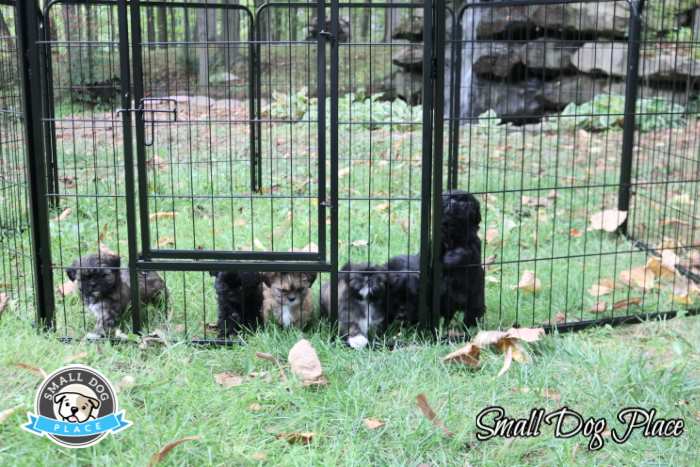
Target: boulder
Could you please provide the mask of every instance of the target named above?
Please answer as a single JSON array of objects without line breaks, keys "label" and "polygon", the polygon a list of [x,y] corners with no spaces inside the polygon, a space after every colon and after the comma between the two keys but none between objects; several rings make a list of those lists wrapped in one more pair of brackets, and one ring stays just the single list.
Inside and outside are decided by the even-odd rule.
[{"label": "boulder", "polygon": [[570,42],[564,42],[544,37],[527,43],[521,47],[520,55],[522,64],[529,69],[536,70],[541,70],[558,73],[572,68],[571,57],[577,51],[579,44]]},{"label": "boulder", "polygon": [[401,48],[392,55],[392,62],[396,65],[406,70],[415,71],[421,71],[423,66],[423,44],[412,44]]},{"label": "boulder", "polygon": [[390,100],[401,99],[412,105],[419,105],[422,101],[422,73],[418,72],[402,71],[396,71],[388,77],[376,87],[368,88],[367,93],[372,95],[376,94],[380,94],[380,100]]},{"label": "boulder", "polygon": [[404,39],[413,42],[423,42],[423,25],[424,13],[422,8],[413,8],[411,9],[401,9],[401,17],[398,24],[395,27],[392,33],[392,38],[397,39]]},{"label": "boulder", "polygon": [[474,73],[483,78],[490,78],[503,79],[515,77],[519,68],[527,68],[536,72],[545,71],[548,76],[572,69],[572,56],[577,50],[577,44],[544,37],[530,42],[508,42],[500,41],[466,44],[463,59],[472,60]]},{"label": "boulder", "polygon": [[627,73],[627,61],[628,51],[627,44],[622,42],[590,42],[585,44],[574,53],[571,58],[571,62],[575,68],[584,73],[593,74],[601,74],[607,76],[624,77]]},{"label": "boulder", "polygon": [[513,73],[516,66],[522,64],[521,47],[520,43],[491,42],[489,43],[477,43],[465,44],[462,59],[466,61],[471,60],[473,65],[472,71],[479,77],[488,79],[492,78],[499,79],[504,79],[510,77]]}]

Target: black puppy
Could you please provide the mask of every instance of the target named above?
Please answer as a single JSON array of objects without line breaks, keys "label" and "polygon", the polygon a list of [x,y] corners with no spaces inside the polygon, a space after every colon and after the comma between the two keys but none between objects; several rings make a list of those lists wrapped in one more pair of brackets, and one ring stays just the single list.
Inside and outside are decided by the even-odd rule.
[{"label": "black puppy", "polygon": [[262,285],[263,281],[262,275],[256,272],[248,272],[228,271],[226,272],[209,272],[216,278],[214,284],[217,295],[218,311],[218,321],[219,337],[223,338],[228,337],[243,329],[253,330],[258,326],[261,320],[260,316],[263,299]]},{"label": "black puppy", "polygon": [[450,190],[442,194],[441,259],[443,269],[442,280],[441,314],[448,326],[458,310],[464,311],[464,325],[474,327],[485,312],[485,299],[484,294],[485,274],[481,264],[481,242],[478,233],[481,220],[480,203],[472,194],[459,190]]},{"label": "black puppy", "polygon": [[[77,259],[70,267],[66,268],[66,273],[70,280],[76,282],[83,302],[96,317],[96,323],[94,331],[88,334],[89,339],[103,337],[115,327],[130,303],[131,297],[130,275],[128,271],[120,269],[121,263],[121,257],[108,251],[102,251],[98,254],[90,254]],[[168,293],[165,283],[158,273],[152,272],[139,272],[138,277],[139,294],[142,304],[157,303],[162,300],[167,300]]]},{"label": "black puppy", "polygon": [[[440,260],[442,268],[441,295],[440,312],[445,321],[445,325],[449,325],[457,311],[464,311],[464,325],[475,326],[478,319],[485,313],[485,302],[484,295],[485,275],[481,263],[481,241],[478,236],[479,225],[481,221],[480,203],[472,194],[459,190],[451,190],[442,194],[442,214]],[[417,312],[420,278],[420,255],[401,255],[390,259],[387,265],[389,271],[388,278],[390,292],[388,302],[389,313],[394,313],[397,319],[413,324],[418,322]]]},{"label": "black puppy", "polygon": [[[364,263],[353,264],[348,262],[339,272],[338,291],[338,321],[341,334],[352,348],[358,349],[366,346],[370,335],[381,333],[389,323],[386,313],[386,275],[383,268]],[[322,289],[321,294],[321,305],[322,313],[329,316],[330,306],[330,284],[326,283]]]}]

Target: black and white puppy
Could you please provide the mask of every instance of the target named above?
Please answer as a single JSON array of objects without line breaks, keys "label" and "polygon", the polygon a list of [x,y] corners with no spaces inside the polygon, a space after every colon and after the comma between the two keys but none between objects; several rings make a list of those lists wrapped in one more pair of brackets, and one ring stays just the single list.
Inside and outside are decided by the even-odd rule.
[{"label": "black and white puppy", "polygon": [[[357,349],[364,348],[368,343],[368,337],[382,332],[388,324],[385,298],[387,293],[386,284],[386,275],[383,268],[364,263],[353,264],[348,262],[339,272],[338,283],[338,320],[340,332],[350,347]],[[321,294],[321,301],[322,313],[328,316],[330,309],[330,284],[326,283],[322,289]]]},{"label": "black and white puppy", "polygon": [[214,285],[217,294],[218,312],[218,321],[219,337],[224,338],[236,333],[243,329],[253,330],[261,323],[261,309],[263,301],[263,293],[262,286],[263,278],[260,273],[252,272],[225,271],[209,273],[216,278]]},{"label": "black and white puppy", "polygon": [[[83,302],[96,318],[95,329],[86,337],[93,338],[105,337],[117,324],[130,303],[131,297],[130,277],[128,271],[120,269],[121,263],[121,257],[111,252],[103,251],[97,254],[86,255],[74,261],[72,265],[65,270],[69,280],[76,282]],[[167,299],[167,289],[164,281],[157,272],[139,272],[138,279],[139,294],[142,304],[154,304]]]},{"label": "black and white puppy", "polygon": [[475,326],[478,319],[484,315],[485,309],[484,287],[485,283],[485,273],[481,264],[481,241],[478,235],[481,220],[480,203],[473,194],[460,190],[450,190],[442,194],[441,257],[443,272],[441,307],[441,314],[448,326],[457,311],[464,311],[464,326]]},{"label": "black and white puppy", "polygon": [[386,265],[388,290],[387,305],[387,312],[393,320],[410,324],[418,324],[418,301],[420,282],[420,259],[419,255],[400,255],[390,259]]}]

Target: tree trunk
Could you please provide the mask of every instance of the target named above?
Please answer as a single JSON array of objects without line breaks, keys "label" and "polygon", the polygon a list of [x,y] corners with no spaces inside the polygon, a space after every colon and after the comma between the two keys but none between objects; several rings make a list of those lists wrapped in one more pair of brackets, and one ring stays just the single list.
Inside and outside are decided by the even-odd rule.
[{"label": "tree trunk", "polygon": [[85,5],[86,30],[87,40],[90,44],[86,47],[87,55],[87,62],[86,77],[89,83],[95,82],[98,77],[94,71],[98,68],[95,62],[95,56],[94,52],[95,48],[91,44],[97,42],[97,11],[95,7],[90,5]]},{"label": "tree trunk", "polygon": [[[65,40],[69,42],[80,40],[80,22],[77,5],[66,5],[64,8],[64,30]],[[68,86],[82,83],[80,61],[80,47],[69,44],[67,48],[68,62]]]},{"label": "tree trunk", "polygon": [[[225,9],[224,13],[222,33],[222,40],[231,43],[227,47],[227,69],[230,69],[240,55],[239,49],[242,45],[238,43],[240,40],[240,12],[236,9]],[[238,4],[238,0],[224,0],[227,5],[234,5]]]},{"label": "tree trunk", "polygon": [[[395,29],[398,25],[400,20],[401,14],[401,8],[385,8],[385,27],[384,42],[390,42],[392,38],[393,33]],[[400,1],[396,0],[395,3],[400,3]]]},{"label": "tree trunk", "polygon": [[167,23],[168,12],[166,7],[159,7],[157,10],[157,40],[161,43],[161,47],[166,47],[165,43],[169,42],[168,41],[168,21]]},{"label": "tree trunk", "polygon": [[8,26],[2,14],[2,11],[0,11],[0,39],[6,42],[7,45],[7,49],[11,50],[14,48],[12,36]]},{"label": "tree trunk", "polygon": [[214,9],[208,11],[203,9],[197,12],[197,38],[198,46],[197,50],[199,66],[198,67],[198,83],[200,88],[200,92],[206,92],[207,87],[209,80],[209,69],[213,61],[214,50],[209,47],[209,42],[216,40],[216,31],[215,27],[216,13]]},{"label": "tree trunk", "polygon": [[372,11],[370,6],[371,4],[371,0],[367,0],[366,5],[367,3],[367,8],[362,10],[361,31],[362,40],[368,40],[370,32],[370,30]]},{"label": "tree trunk", "polygon": [[147,33],[146,35],[147,41],[152,49],[153,45],[156,40],[155,21],[154,15],[154,11],[152,7],[146,7],[145,9],[146,13]]}]

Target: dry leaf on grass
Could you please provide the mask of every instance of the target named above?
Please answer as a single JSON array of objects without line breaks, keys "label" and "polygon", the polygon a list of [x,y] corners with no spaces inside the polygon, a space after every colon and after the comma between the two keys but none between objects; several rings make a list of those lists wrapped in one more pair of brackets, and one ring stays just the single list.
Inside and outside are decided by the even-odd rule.
[{"label": "dry leaf on grass", "polygon": [[109,224],[105,223],[102,228],[98,237],[98,241],[101,243],[104,242],[108,233],[109,228]]},{"label": "dry leaf on grass", "polygon": [[583,232],[578,229],[574,228],[571,228],[570,231],[570,236],[574,238],[579,238],[583,236]]},{"label": "dry leaf on grass", "polygon": [[664,264],[660,258],[654,257],[650,257],[646,264],[645,268],[651,273],[660,278],[669,280],[675,278],[675,268],[670,268],[665,264]]},{"label": "dry leaf on grass", "polygon": [[351,245],[359,248],[368,246],[368,242],[367,240],[363,240],[359,239],[351,242]]},{"label": "dry leaf on grass", "polygon": [[60,285],[57,289],[58,293],[63,297],[64,297],[72,293],[76,290],[77,285],[78,284],[74,282],[69,280]]},{"label": "dry leaf on grass", "polygon": [[7,306],[9,299],[8,295],[7,294],[3,292],[4,293],[0,293],[0,315],[2,314]]},{"label": "dry leaf on grass", "polygon": [[260,352],[256,352],[256,357],[274,363],[278,368],[280,376],[281,381],[286,382],[287,380],[285,371],[283,366],[280,361],[271,354],[267,353]]},{"label": "dry leaf on grass", "polygon": [[630,287],[637,288],[647,292],[655,288],[655,275],[644,266],[641,267],[636,267],[629,270],[621,271],[619,277],[621,281]]},{"label": "dry leaf on grass", "polygon": [[627,218],[627,211],[620,211],[616,209],[607,209],[594,214],[590,218],[590,230],[603,230],[610,233],[614,232],[624,223]]},{"label": "dry leaf on grass", "polygon": [[12,416],[14,412],[15,412],[21,408],[21,406],[17,406],[12,408],[11,408],[0,411],[0,424],[1,424],[11,416]]},{"label": "dry leaf on grass", "polygon": [[389,209],[390,207],[390,203],[382,203],[378,205],[376,205],[374,209],[379,212],[383,212]]},{"label": "dry leaf on grass", "polygon": [[315,433],[313,432],[287,432],[283,433],[276,434],[276,439],[286,440],[290,444],[301,444],[306,445],[310,444],[313,440]]},{"label": "dry leaf on grass", "polygon": [[416,398],[417,405],[423,414],[428,420],[432,422],[434,426],[440,428],[447,437],[452,437],[454,435],[437,416],[436,414],[429,404],[425,395],[426,394],[419,394]]},{"label": "dry leaf on grass", "polygon": [[267,460],[267,456],[265,453],[261,452],[256,452],[251,455],[251,458],[256,461],[265,461]]},{"label": "dry leaf on grass", "polygon": [[245,219],[239,218],[234,221],[234,226],[237,227],[243,227],[247,225],[247,221]]},{"label": "dry leaf on grass", "polygon": [[263,406],[258,403],[252,403],[248,406],[248,410],[252,412],[259,412],[263,410]]},{"label": "dry leaf on grass", "polygon": [[120,392],[135,386],[136,382],[135,378],[131,375],[126,375],[121,378],[121,380],[116,384],[115,388],[117,392]]},{"label": "dry leaf on grass", "polygon": [[524,271],[519,281],[517,288],[531,293],[537,293],[541,288],[541,283],[540,279],[536,277],[535,273],[531,271]]},{"label": "dry leaf on grass", "polygon": [[155,454],[151,458],[149,462],[149,467],[153,466],[161,462],[174,448],[183,443],[189,441],[195,441],[200,440],[200,436],[188,436],[169,443],[164,446]]},{"label": "dry leaf on grass", "polygon": [[498,229],[492,228],[488,229],[487,230],[485,236],[486,243],[489,244],[493,243],[499,236],[499,232]]},{"label": "dry leaf on grass", "polygon": [[689,252],[688,258],[690,266],[696,267],[700,267],[700,250],[691,250],[690,254]]},{"label": "dry leaf on grass", "polygon": [[588,290],[589,294],[594,297],[599,297],[608,294],[614,290],[615,284],[613,280],[608,278],[605,278],[600,280],[597,284],[593,284]]},{"label": "dry leaf on grass", "polygon": [[554,317],[555,323],[557,324],[561,324],[566,322],[567,320],[566,314],[562,312],[557,312]]},{"label": "dry leaf on grass", "polygon": [[304,386],[322,386],[327,384],[328,382],[323,373],[322,367],[315,350],[308,340],[302,339],[291,348],[288,355],[288,361],[292,371],[302,382]]},{"label": "dry leaf on grass", "polygon": [[228,388],[242,385],[244,381],[243,376],[239,375],[229,372],[222,372],[214,375],[214,379],[216,383],[224,387],[224,388]]},{"label": "dry leaf on grass", "polygon": [[503,374],[510,368],[513,359],[523,364],[529,362],[529,357],[522,345],[520,341],[532,343],[538,341],[544,334],[544,328],[512,328],[505,332],[501,331],[480,331],[472,341],[472,344],[482,348],[489,346],[494,346],[505,353],[504,364],[498,376]]},{"label": "dry leaf on grass", "polygon": [[612,307],[615,310],[624,309],[622,308],[627,308],[632,305],[637,305],[641,304],[642,301],[640,297],[629,297],[631,298],[624,299],[614,303]]},{"label": "dry leaf on grass", "polygon": [[479,366],[480,347],[469,342],[467,345],[443,357],[443,362],[454,363],[460,363],[475,368]]},{"label": "dry leaf on grass", "polygon": [[559,403],[561,399],[561,394],[557,391],[553,389],[549,388],[543,388],[542,393],[541,391],[542,396],[557,403]]},{"label": "dry leaf on grass", "polygon": [[349,175],[350,171],[350,167],[346,167],[341,169],[338,171],[338,177],[341,178],[346,176]]},{"label": "dry leaf on grass", "polygon": [[167,211],[163,212],[159,212],[153,213],[149,215],[149,220],[153,221],[154,220],[168,219],[172,219],[176,217],[177,213],[173,211]]},{"label": "dry leaf on grass", "polygon": [[598,302],[592,306],[589,310],[590,312],[595,313],[601,313],[606,311],[608,307],[608,303],[606,302],[600,301],[602,302]]},{"label": "dry leaf on grass", "polygon": [[72,209],[70,208],[66,208],[65,210],[61,212],[62,213],[52,219],[52,220],[56,222],[60,222],[67,219],[72,213]]},{"label": "dry leaf on grass", "polygon": [[544,328],[512,328],[507,331],[507,336],[510,338],[516,338],[523,341],[530,343],[536,342],[540,340],[545,334]]},{"label": "dry leaf on grass", "polygon": [[33,366],[25,363],[15,363],[14,366],[20,368],[24,369],[33,373],[45,379],[47,376],[47,374],[42,368]]},{"label": "dry leaf on grass", "polygon": [[363,422],[366,428],[370,430],[374,430],[382,427],[386,424],[382,421],[377,419],[371,418],[364,418]]},{"label": "dry leaf on grass", "polygon": [[165,170],[167,167],[167,162],[159,156],[155,155],[154,157],[146,161],[146,166],[149,168],[155,169],[161,171]]},{"label": "dry leaf on grass", "polygon": [[68,356],[64,358],[64,362],[67,363],[75,362],[87,358],[88,354],[87,352],[79,352],[79,353],[71,355]]},{"label": "dry leaf on grass", "polygon": [[176,244],[173,238],[166,236],[163,237],[159,238],[157,242],[157,246],[161,248],[168,246],[172,246]]}]

